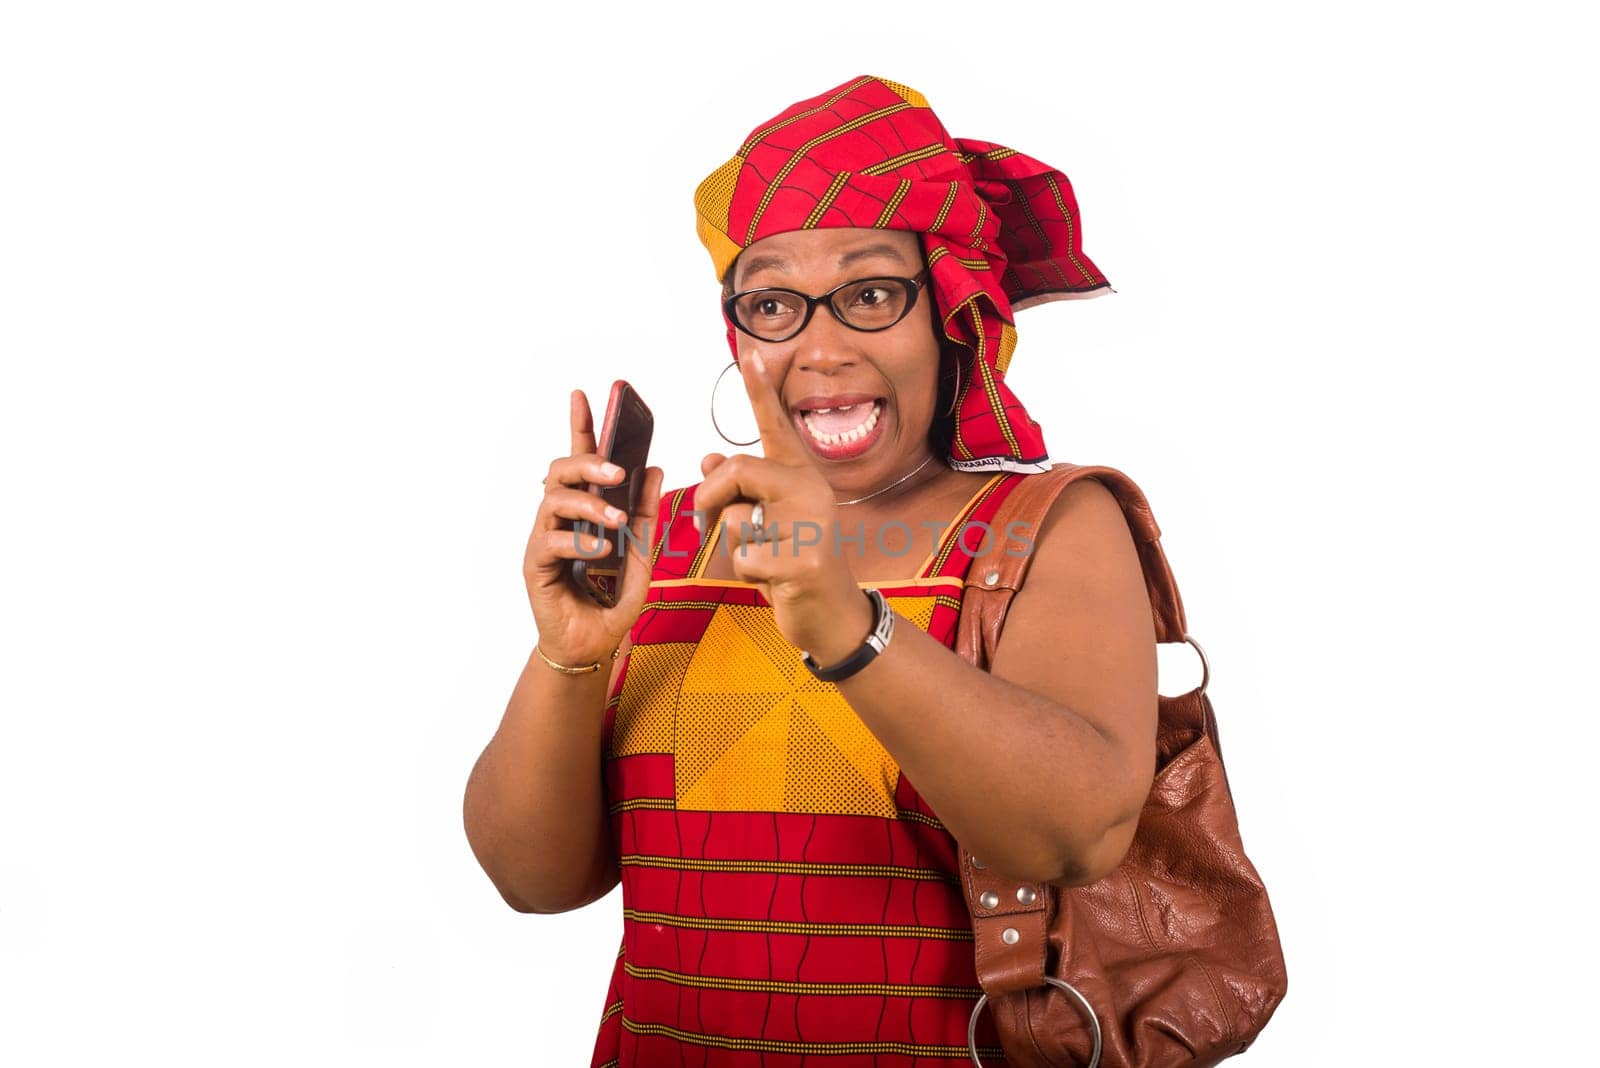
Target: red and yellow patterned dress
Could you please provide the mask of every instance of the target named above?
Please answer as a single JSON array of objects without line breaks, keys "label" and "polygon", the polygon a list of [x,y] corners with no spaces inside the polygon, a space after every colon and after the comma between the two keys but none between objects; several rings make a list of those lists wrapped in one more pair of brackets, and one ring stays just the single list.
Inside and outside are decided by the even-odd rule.
[{"label": "red and yellow patterned dress", "polygon": [[[605,778],[622,886],[624,934],[604,1010],[591,1068],[827,1065],[831,1068],[923,1068],[966,1060],[966,1024],[977,995],[971,924],[958,882],[958,845],[832,684],[814,679],[776,627],[772,610],[752,584],[701,578],[718,538],[700,539],[689,514],[696,486],[665,493],[652,546],[652,586],[632,632],[633,646],[606,705]],[[969,498],[913,579],[875,584],[898,615],[952,646],[967,572],[990,517],[1023,474],[999,473]],[[986,1066],[1004,1063],[985,1012],[977,1038]]]}]

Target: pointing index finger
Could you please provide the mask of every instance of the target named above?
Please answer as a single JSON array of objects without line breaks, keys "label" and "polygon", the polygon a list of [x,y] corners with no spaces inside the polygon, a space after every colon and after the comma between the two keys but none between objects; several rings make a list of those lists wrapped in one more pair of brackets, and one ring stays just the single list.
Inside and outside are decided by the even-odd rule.
[{"label": "pointing index finger", "polygon": [[801,463],[806,461],[805,447],[785,410],[776,382],[768,375],[765,364],[759,350],[751,350],[750,370],[741,369],[749,398],[758,426],[764,457],[782,462]]}]

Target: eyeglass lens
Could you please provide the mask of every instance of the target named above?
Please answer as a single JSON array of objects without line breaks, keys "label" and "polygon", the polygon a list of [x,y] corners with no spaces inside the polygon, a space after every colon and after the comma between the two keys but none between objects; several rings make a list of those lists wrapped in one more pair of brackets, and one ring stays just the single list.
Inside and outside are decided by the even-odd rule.
[{"label": "eyeglass lens", "polygon": [[[833,294],[830,303],[840,318],[849,325],[862,330],[878,330],[893,325],[905,313],[911,291],[904,282],[896,279],[876,278],[850,283]],[[808,301],[802,294],[780,289],[769,289],[746,294],[733,304],[739,324],[758,336],[782,339],[797,331],[805,319]]]}]

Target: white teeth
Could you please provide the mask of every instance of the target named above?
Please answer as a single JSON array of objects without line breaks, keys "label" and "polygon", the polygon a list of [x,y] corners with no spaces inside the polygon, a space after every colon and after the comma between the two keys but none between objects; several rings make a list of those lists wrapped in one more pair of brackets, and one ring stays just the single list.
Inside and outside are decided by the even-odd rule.
[{"label": "white teeth", "polygon": [[[812,425],[809,412],[802,412],[802,421],[815,440],[826,445],[836,445],[854,442],[866,436],[875,426],[881,411],[880,402],[874,401],[866,418],[861,424],[849,431],[836,434],[821,433]],[[837,410],[849,410],[860,405],[844,406]],[[816,409],[816,411],[827,411],[833,409]]]}]

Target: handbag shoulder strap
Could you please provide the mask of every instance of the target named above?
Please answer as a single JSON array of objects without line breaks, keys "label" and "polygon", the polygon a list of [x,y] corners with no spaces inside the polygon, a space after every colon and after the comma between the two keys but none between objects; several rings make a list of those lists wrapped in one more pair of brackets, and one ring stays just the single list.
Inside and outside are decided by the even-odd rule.
[{"label": "handbag shoulder strap", "polygon": [[[1001,503],[989,524],[1006,548],[973,560],[966,579],[955,650],[974,665],[988,671],[1012,600],[1025,578],[1033,554],[1010,543],[1034,538],[1057,499],[1067,486],[1082,478],[1095,478],[1110,490],[1122,508],[1138,551],[1152,608],[1157,643],[1183,641],[1188,633],[1181,598],[1159,541],[1160,531],[1143,493],[1129,477],[1114,468],[1061,463],[1045,472],[1024,477]],[[1047,883],[1022,887],[984,867],[964,846],[960,850],[961,880],[974,930],[977,973],[982,988],[992,996],[1045,985],[1047,936],[1059,894]]]},{"label": "handbag shoulder strap", "polygon": [[1154,619],[1157,642],[1182,642],[1188,634],[1184,611],[1176,583],[1159,542],[1160,530],[1144,495],[1132,479],[1115,468],[1061,463],[1042,473],[1023,477],[1001,503],[989,525],[1006,544],[1004,549],[973,560],[966,581],[955,650],[977,666],[988,669],[1013,596],[1020,589],[1032,560],[1032,552],[1011,544],[1022,542],[1012,531],[1032,540],[1059,496],[1071,483],[1083,478],[1095,478],[1110,490],[1123,510],[1141,562]]}]

